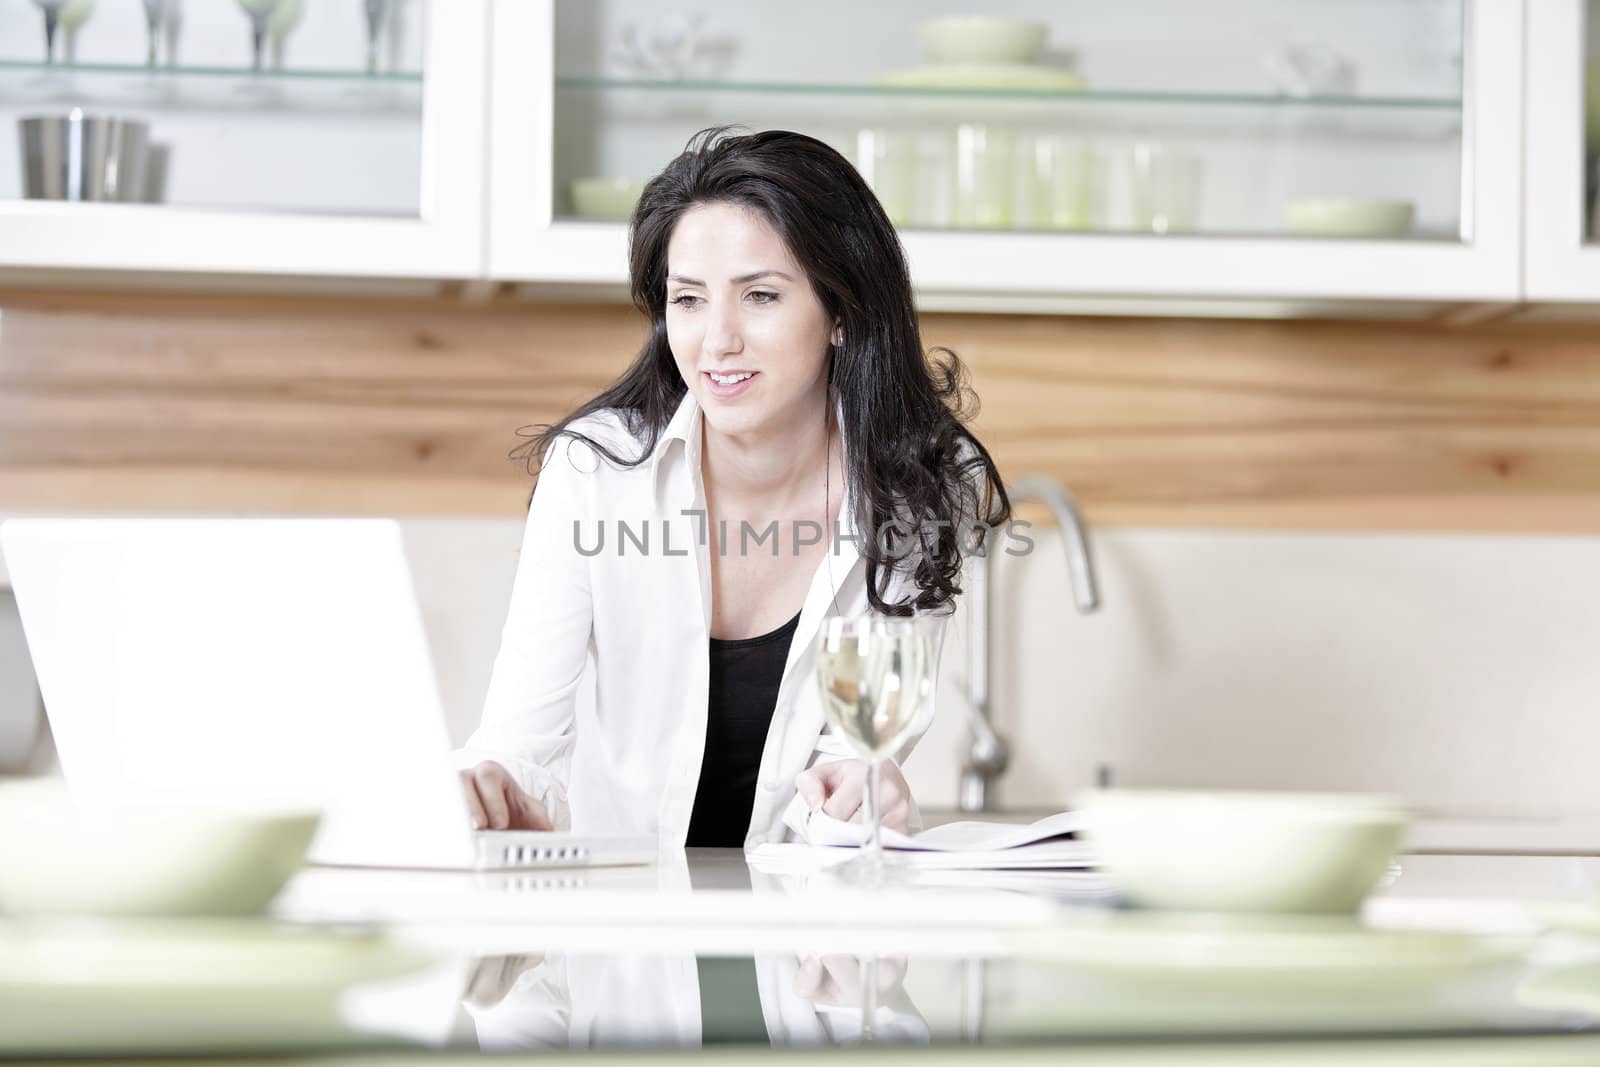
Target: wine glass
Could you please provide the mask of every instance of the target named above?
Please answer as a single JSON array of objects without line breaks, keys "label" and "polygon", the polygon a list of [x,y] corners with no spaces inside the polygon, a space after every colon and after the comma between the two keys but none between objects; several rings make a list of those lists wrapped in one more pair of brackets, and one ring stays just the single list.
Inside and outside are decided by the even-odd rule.
[{"label": "wine glass", "polygon": [[160,35],[166,0],[143,0],[147,26],[147,66],[153,68],[157,66]]},{"label": "wine glass", "polygon": [[44,19],[46,50],[46,63],[52,65],[55,61],[55,39],[61,13],[67,4],[67,0],[33,0],[41,9]]},{"label": "wine glass", "polygon": [[363,0],[367,31],[366,71],[369,76],[378,72],[378,49],[380,37],[389,8],[389,0]]},{"label": "wine glass", "polygon": [[283,70],[285,66],[287,38],[303,18],[305,4],[304,0],[283,0],[268,22],[271,63],[274,70]]},{"label": "wine glass", "polygon": [[890,865],[881,843],[880,779],[882,762],[925,727],[931,704],[933,642],[928,621],[921,617],[864,616],[855,617],[831,616],[822,622],[817,653],[817,669],[825,715],[836,734],[869,765],[865,817],[869,834],[859,856],[837,872],[847,880],[869,885],[881,884]]},{"label": "wine glass", "polygon": [[252,24],[253,70],[259,72],[262,68],[269,21],[283,0],[236,0],[244,11]]},{"label": "wine glass", "polygon": [[58,19],[59,25],[64,34],[64,58],[69,65],[77,62],[77,39],[79,31],[92,15],[95,5],[95,0],[69,0],[61,9]]}]

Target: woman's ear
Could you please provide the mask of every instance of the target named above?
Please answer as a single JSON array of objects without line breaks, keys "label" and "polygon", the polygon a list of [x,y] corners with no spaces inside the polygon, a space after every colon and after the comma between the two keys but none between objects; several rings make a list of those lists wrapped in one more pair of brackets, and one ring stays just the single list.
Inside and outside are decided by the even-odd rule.
[{"label": "woman's ear", "polygon": [[831,342],[834,347],[838,347],[842,346],[843,338],[842,326],[836,321],[831,336]]}]

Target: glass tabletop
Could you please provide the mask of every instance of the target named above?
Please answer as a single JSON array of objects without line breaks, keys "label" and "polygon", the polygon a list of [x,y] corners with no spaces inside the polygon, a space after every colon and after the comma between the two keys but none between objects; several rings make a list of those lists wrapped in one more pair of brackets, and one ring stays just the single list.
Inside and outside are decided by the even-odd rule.
[{"label": "glass tabletop", "polygon": [[[682,869],[528,877],[319,871],[268,920],[0,920],[0,1053],[9,1058],[409,1054],[741,1047],[913,1046],[951,1051],[1107,1043],[1167,1050],[1280,1041],[1353,1049],[1356,1041],[1413,1046],[1421,1039],[1585,1037],[1600,1020],[1600,910],[1584,896],[1532,904],[1436,899],[1426,862],[1407,895],[1405,870],[1363,919],[1224,917],[1133,912],[1059,880],[989,889],[918,887],[893,898],[832,895],[814,884],[766,880],[734,854],[695,857]],[[1520,867],[1508,861],[1478,880],[1488,893],[1514,888]],[[369,905],[377,896],[392,902],[387,919]]]}]

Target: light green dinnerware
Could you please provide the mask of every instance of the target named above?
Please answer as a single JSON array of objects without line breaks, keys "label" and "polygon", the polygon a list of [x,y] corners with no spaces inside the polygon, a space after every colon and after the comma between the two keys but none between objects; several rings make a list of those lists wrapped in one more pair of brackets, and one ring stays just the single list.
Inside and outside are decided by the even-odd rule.
[{"label": "light green dinnerware", "polygon": [[115,811],[80,813],[60,780],[42,779],[0,784],[0,915],[67,913],[113,915],[259,915],[301,864],[319,823],[317,813],[236,811],[214,803],[132,807]]},{"label": "light green dinnerware", "polygon": [[1351,914],[1376,884],[1403,843],[1409,820],[1399,803],[1384,797],[1352,794],[1236,791],[1116,790],[1091,791],[1079,799],[1091,848],[1105,872],[1131,904],[1152,908],[1220,912]]}]

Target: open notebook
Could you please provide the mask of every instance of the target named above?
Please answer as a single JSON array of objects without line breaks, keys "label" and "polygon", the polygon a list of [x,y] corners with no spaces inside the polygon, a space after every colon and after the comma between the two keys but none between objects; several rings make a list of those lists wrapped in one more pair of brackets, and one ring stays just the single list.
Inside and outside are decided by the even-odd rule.
[{"label": "open notebook", "polygon": [[[1093,866],[1088,846],[1075,836],[1084,826],[1080,812],[1063,812],[1023,825],[971,821],[953,822],[911,836],[885,828],[881,836],[885,848],[897,850],[897,860],[905,865],[932,870],[1062,870],[1085,869]],[[866,829],[859,823],[844,822],[817,811],[808,815],[802,842],[768,843],[757,846],[750,858],[759,869],[777,872],[784,870],[812,870],[848,859],[864,839]]]}]

